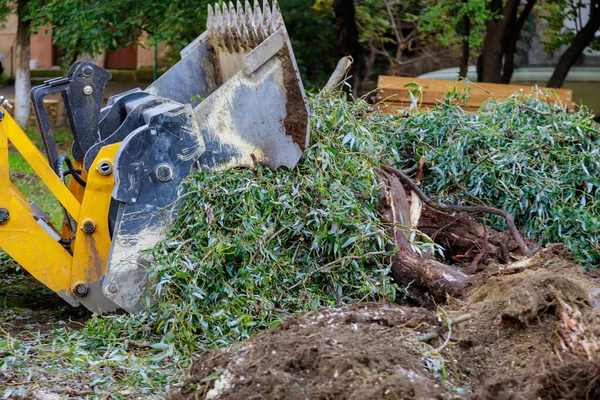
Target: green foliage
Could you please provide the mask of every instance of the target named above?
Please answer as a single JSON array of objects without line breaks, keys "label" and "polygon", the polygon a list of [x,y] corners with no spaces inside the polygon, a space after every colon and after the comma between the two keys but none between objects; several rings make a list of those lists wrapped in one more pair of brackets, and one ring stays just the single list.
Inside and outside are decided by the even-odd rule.
[{"label": "green foliage", "polygon": [[[492,205],[510,210],[530,237],[539,237],[545,243],[565,240],[578,258],[588,264],[598,260],[600,144],[600,134],[585,108],[571,115],[528,96],[515,96],[504,102],[490,101],[478,113],[468,114],[457,105],[464,101],[464,93],[453,92],[437,109],[427,113],[415,111],[400,119],[380,115],[361,99],[353,104],[339,98],[311,98],[312,118],[312,143],[296,169],[273,172],[265,168],[231,170],[213,174],[202,171],[190,178],[182,189],[182,215],[163,244],[154,250],[158,261],[149,269],[155,286],[153,306],[135,315],[94,316],[81,330],[59,329],[41,334],[13,336],[0,328],[0,372],[14,380],[2,395],[26,393],[42,383],[52,387],[59,384],[76,392],[92,389],[97,397],[165,397],[170,385],[181,380],[192,353],[204,348],[225,345],[278,323],[286,314],[328,305],[377,298],[394,298],[397,289],[389,282],[387,253],[389,242],[377,212],[378,183],[372,168],[379,166],[380,155],[391,161],[424,155],[436,164],[427,171],[424,189],[446,202],[462,202],[466,197],[449,176],[450,172],[475,195]],[[445,368],[430,356],[426,362],[432,373],[447,374]],[[0,309],[0,322],[21,318],[14,310]]]},{"label": "green foliage", "polygon": [[9,14],[13,11],[14,3],[13,1],[9,0],[0,0],[0,22],[5,20]]},{"label": "green foliage", "polygon": [[[574,254],[576,261],[590,267],[600,264],[599,233],[600,227],[600,134],[591,114],[585,107],[573,114],[562,111],[559,106],[551,106],[531,96],[515,95],[504,102],[492,101],[485,104],[478,113],[469,114],[456,105],[451,104],[461,93],[453,93],[446,99],[446,103],[429,112],[417,112],[405,119],[398,120],[395,148],[398,154],[410,154],[417,158],[424,156],[434,165],[426,176],[426,189],[439,200],[454,203],[471,201],[457,184],[454,179],[471,194],[491,206],[501,208],[513,214],[516,223],[526,236],[543,244],[564,242]],[[494,219],[494,227],[506,229],[502,220]]]},{"label": "green foliage", "polygon": [[[56,381],[73,382],[73,388],[81,388],[82,382],[100,392],[130,393],[133,387],[163,398],[169,383],[180,380],[192,352],[205,348],[225,345],[277,324],[289,313],[370,299],[394,299],[395,289],[388,278],[390,243],[378,214],[378,182],[372,167],[379,166],[378,156],[385,151],[385,143],[379,140],[387,126],[365,101],[350,103],[341,98],[312,98],[312,143],[295,169],[274,172],[266,168],[228,170],[216,173],[200,172],[189,179],[182,188],[181,216],[164,242],[154,250],[158,260],[149,270],[155,287],[153,294],[154,305],[135,315],[116,315],[91,318],[80,331],[58,330],[50,334],[18,339],[0,336],[0,351],[7,354],[0,362],[0,370],[17,375],[30,375],[34,382],[42,379],[47,370]],[[126,339],[146,344],[148,349],[129,348]]]},{"label": "green foliage", "polygon": [[384,150],[375,133],[359,115],[367,111],[368,105],[362,102],[351,104],[339,98],[313,103],[315,115],[312,120],[312,143],[295,170],[274,172],[265,167],[230,170],[216,173],[200,172],[185,183],[182,216],[171,231],[171,238],[157,250],[158,259],[150,274],[155,286],[156,307],[163,331],[177,333],[178,340],[186,345],[211,347],[246,338],[256,331],[277,324],[282,316],[327,305],[393,296],[394,290],[387,277],[388,265],[386,247],[389,243],[378,214],[378,185],[373,167],[379,163],[373,157]]},{"label": "green foliage", "polygon": [[[413,42],[418,39],[421,44],[435,44],[446,47],[458,44],[464,39],[468,40],[471,47],[477,47],[482,43],[485,26],[485,22],[491,18],[491,14],[488,8],[489,0],[479,0],[466,2],[445,0],[441,1],[419,0],[402,1],[398,0],[384,2],[377,0],[358,0],[356,4],[356,17],[360,32],[360,41],[367,49],[375,47],[381,52],[389,53],[392,58],[398,50],[408,49],[413,50]],[[315,0],[314,8],[319,12],[333,14],[334,0]],[[462,37],[462,20],[465,15],[469,16],[471,20],[471,30],[468,36]]]},{"label": "green foliage", "polygon": [[64,49],[66,53],[63,62],[67,65],[71,63],[74,58],[83,53],[96,55],[103,51],[110,51],[136,42],[143,32],[149,32],[151,37],[157,33],[156,27],[167,6],[171,2],[140,2],[136,0],[83,1],[77,0],[33,0],[28,2],[28,11],[25,19],[30,21],[33,32],[51,29],[53,37],[53,44]]},{"label": "green foliage", "polygon": [[[172,61],[177,61],[179,57],[178,52],[203,32],[206,24],[207,6],[220,1],[210,0],[188,0],[173,2],[154,2],[134,0],[87,1],[73,0],[35,0],[29,2],[27,15],[24,19],[31,21],[32,32],[48,30],[52,26],[53,44],[67,51],[63,61],[66,67],[78,55],[82,53],[96,55],[104,51],[111,51],[134,43],[146,47],[153,46],[157,43],[167,43],[171,48]],[[333,20],[321,18],[318,13],[311,9],[312,0],[293,0],[282,2],[281,7],[306,87],[321,86],[325,83],[337,60],[323,55],[331,54],[334,48],[336,31]],[[147,35],[144,40],[139,40],[144,31]],[[0,20],[2,10],[0,1]]]},{"label": "green foliage", "polygon": [[[547,24],[547,28],[543,30],[541,37],[545,52],[550,52],[558,50],[563,46],[568,46],[574,39],[577,34],[583,27],[583,16],[589,16],[590,10],[590,2],[558,0],[543,2],[540,14],[541,20]],[[596,37],[588,44],[588,51],[600,50],[600,38]],[[570,22],[570,26],[565,25],[565,21]]]},{"label": "green foliage", "polygon": [[156,261],[150,269],[153,305],[136,318],[118,317],[96,322],[111,325],[104,330],[110,332],[127,330],[127,337],[143,338],[153,334],[162,336],[161,357],[168,357],[179,351],[190,352],[198,349],[224,345],[248,337],[255,332],[278,324],[285,315],[329,305],[342,304],[368,299],[394,299],[396,290],[388,278],[390,242],[378,213],[378,182],[373,168],[379,165],[378,156],[386,149],[378,134],[383,127],[370,113],[370,106],[362,101],[350,103],[341,98],[312,99],[312,143],[295,169],[274,172],[265,167],[214,172],[199,171],[182,186],[181,216],[172,229],[167,240],[155,249]]}]

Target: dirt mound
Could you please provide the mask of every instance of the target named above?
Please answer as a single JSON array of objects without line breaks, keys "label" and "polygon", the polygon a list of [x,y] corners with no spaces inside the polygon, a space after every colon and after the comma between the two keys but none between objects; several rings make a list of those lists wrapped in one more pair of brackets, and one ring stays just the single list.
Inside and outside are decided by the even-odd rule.
[{"label": "dirt mound", "polygon": [[[590,310],[592,302],[589,293],[597,286],[579,268],[561,258],[547,258],[538,256],[528,261],[491,274],[483,286],[474,291],[461,308],[460,313],[470,313],[473,319],[456,327],[454,336],[462,350],[458,355],[459,361],[481,366],[473,370],[477,380],[486,382],[497,378],[510,379],[520,375],[526,369],[530,367],[534,358],[541,354],[552,354],[558,346],[565,346],[568,340],[574,346],[580,345],[568,338],[569,332],[576,322],[571,314],[582,315]],[[582,336],[594,336],[587,325],[580,323]],[[573,320],[566,322],[564,318]]]},{"label": "dirt mound", "polygon": [[488,274],[486,282],[471,294],[460,310],[472,314],[472,319],[456,328],[453,338],[457,340],[460,350],[455,352],[456,360],[460,365],[472,365],[473,376],[471,380],[475,389],[475,397],[488,399],[539,398],[586,398],[576,395],[568,396],[564,388],[571,388],[570,393],[580,394],[588,390],[587,385],[598,377],[597,367],[600,333],[595,307],[598,302],[598,283],[579,268],[552,251],[540,253],[531,259],[509,266],[497,266],[496,270]]},{"label": "dirt mound", "polygon": [[[373,398],[506,398],[596,398],[600,390],[599,327],[593,305],[599,285],[577,267],[553,252],[544,252],[530,259],[507,266],[490,266],[484,279],[478,277],[479,285],[472,285],[468,296],[443,309],[431,310],[382,304],[359,304],[339,309],[326,309],[288,318],[278,327],[225,350],[206,352],[195,362],[185,386],[171,396],[174,400],[192,397],[240,399],[265,398],[281,399],[330,398],[340,399]],[[447,326],[459,316],[460,323]]]},{"label": "dirt mound", "polygon": [[[193,388],[203,390],[208,398],[248,399],[257,398],[284,399],[333,398],[443,398],[445,390],[427,368],[423,351],[416,346],[414,340],[437,323],[433,313],[424,309],[381,304],[360,304],[340,309],[325,309],[286,319],[280,326],[224,352],[219,351],[207,353],[193,365],[189,382]],[[175,399],[187,398],[192,392],[187,389],[171,397]],[[212,376],[214,380],[205,379]]]}]

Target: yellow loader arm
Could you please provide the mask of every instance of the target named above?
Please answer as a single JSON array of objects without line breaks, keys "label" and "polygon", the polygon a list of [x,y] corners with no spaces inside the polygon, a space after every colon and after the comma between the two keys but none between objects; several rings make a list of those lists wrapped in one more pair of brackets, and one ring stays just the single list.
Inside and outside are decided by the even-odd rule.
[{"label": "yellow loader arm", "polygon": [[[107,146],[102,149],[88,173],[85,191],[81,194],[81,186],[73,179],[68,187],[52,169],[47,160],[4,108],[0,107],[0,247],[37,279],[74,306],[81,304],[98,313],[114,311],[118,306],[103,295],[99,282],[105,270],[111,244],[108,222],[108,214],[114,182],[113,174],[100,173],[99,165],[112,164],[119,144]],[[9,180],[8,145],[9,141],[25,159],[62,206],[77,222],[77,234],[53,226],[50,222],[48,216],[33,203],[29,202]]]}]

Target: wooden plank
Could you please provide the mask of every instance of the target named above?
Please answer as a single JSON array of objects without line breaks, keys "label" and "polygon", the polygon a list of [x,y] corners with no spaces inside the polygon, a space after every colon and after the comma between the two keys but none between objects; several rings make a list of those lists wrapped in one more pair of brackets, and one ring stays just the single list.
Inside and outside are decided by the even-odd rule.
[{"label": "wooden plank", "polygon": [[[423,105],[434,105],[437,100],[442,100],[447,92],[455,88],[460,91],[465,90],[468,84],[463,81],[454,81],[385,76],[379,76],[378,85],[380,89],[377,94],[377,101],[383,101],[387,103],[400,103],[402,108],[408,108],[411,103],[409,91],[414,88],[404,86],[411,83],[416,83],[422,88],[422,97],[419,102]],[[488,99],[493,98],[501,100],[518,92],[529,93],[535,93],[531,86],[513,85],[473,82],[469,82],[470,95],[467,102],[467,106],[477,109]],[[572,89],[550,89],[539,87],[537,93],[541,100],[553,102],[560,100],[566,105],[569,112],[573,112],[575,106],[572,102]]]}]

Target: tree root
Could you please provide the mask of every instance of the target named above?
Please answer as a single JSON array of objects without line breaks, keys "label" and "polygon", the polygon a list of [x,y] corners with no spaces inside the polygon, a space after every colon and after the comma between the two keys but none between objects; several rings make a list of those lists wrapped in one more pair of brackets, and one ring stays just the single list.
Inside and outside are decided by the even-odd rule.
[{"label": "tree root", "polygon": [[505,219],[511,233],[518,245],[522,253],[527,257],[531,257],[533,254],[518,230],[515,224],[511,214],[503,210],[482,205],[476,206],[467,206],[443,205],[435,202],[423,193],[414,181],[401,171],[390,166],[383,166],[383,170],[398,177],[402,182],[410,187],[426,205],[437,210],[447,212],[479,212],[492,214],[501,216]]}]

